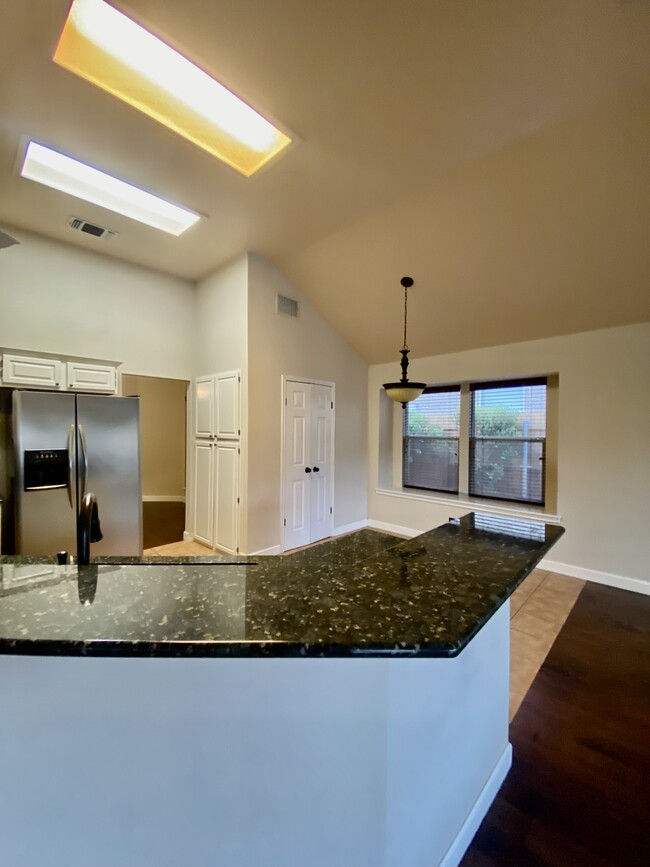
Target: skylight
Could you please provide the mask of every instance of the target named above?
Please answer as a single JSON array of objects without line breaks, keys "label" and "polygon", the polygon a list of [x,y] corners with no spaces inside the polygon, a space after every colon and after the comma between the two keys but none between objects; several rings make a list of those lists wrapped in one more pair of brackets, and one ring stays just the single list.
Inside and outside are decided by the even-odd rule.
[{"label": "skylight", "polygon": [[177,236],[200,219],[199,215],[163,199],[79,161],[30,140],[20,174],[24,177],[144,223],[153,227]]},{"label": "skylight", "polygon": [[141,26],[102,0],[74,0],[53,58],[56,62],[135,107],[211,153],[249,177],[289,144],[291,139],[205,72]]}]

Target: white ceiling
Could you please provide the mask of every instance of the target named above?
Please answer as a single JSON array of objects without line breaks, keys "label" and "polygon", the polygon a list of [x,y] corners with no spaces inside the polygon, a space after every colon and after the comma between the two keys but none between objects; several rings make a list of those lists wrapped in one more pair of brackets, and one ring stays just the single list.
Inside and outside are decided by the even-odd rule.
[{"label": "white ceiling", "polygon": [[[650,320],[650,2],[641,0],[277,0],[111,0],[117,6],[176,47],[265,114],[295,133],[299,142],[259,175],[248,180],[149,118],[50,61],[68,9],[68,0],[0,0],[0,226],[21,228],[187,278],[197,279],[248,249],[273,260],[369,363],[397,358],[401,342],[402,295],[398,279],[408,273],[417,281],[410,295],[409,341],[413,357]],[[178,239],[18,177],[14,170],[21,137],[29,136],[208,216]],[[68,229],[71,214],[119,231],[119,236],[108,243]]]}]

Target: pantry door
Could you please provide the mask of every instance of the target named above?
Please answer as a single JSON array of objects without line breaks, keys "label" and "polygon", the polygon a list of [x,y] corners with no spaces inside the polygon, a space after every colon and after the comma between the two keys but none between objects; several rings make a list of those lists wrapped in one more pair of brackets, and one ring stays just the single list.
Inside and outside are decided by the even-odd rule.
[{"label": "pantry door", "polygon": [[283,495],[284,505],[283,528],[283,550],[297,548],[330,536],[333,529],[333,440],[334,416],[333,385],[286,379],[284,393],[284,464]]}]

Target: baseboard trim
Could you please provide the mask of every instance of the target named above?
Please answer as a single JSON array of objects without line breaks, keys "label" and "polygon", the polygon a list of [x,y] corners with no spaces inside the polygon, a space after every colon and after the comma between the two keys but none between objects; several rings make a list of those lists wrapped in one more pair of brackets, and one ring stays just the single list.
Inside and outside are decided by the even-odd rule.
[{"label": "baseboard trim", "polygon": [[446,854],[440,863],[439,867],[457,867],[467,850],[473,838],[505,779],[512,763],[512,747],[509,743],[497,763],[459,832]]},{"label": "baseboard trim", "polygon": [[142,502],[172,502],[185,503],[186,500],[184,496],[172,495],[142,495]]},{"label": "baseboard trim", "polygon": [[183,534],[183,541],[187,542],[191,542],[195,541],[193,534],[186,531],[184,531]]},{"label": "baseboard trim", "polygon": [[282,553],[282,548],[279,544],[268,548],[259,550],[251,553],[249,556],[268,556],[277,555]]},{"label": "baseboard trim", "polygon": [[334,528],[332,532],[332,536],[335,537],[362,529],[368,527],[368,521],[365,519]]},{"label": "baseboard trim", "polygon": [[585,568],[555,561],[544,559],[539,563],[537,568],[559,573],[570,577],[574,577],[613,587],[643,594],[650,595],[650,582],[639,579]]},{"label": "baseboard trim", "polygon": [[367,525],[369,528],[383,531],[410,538],[420,535],[423,531],[417,530],[390,523],[369,519]]}]

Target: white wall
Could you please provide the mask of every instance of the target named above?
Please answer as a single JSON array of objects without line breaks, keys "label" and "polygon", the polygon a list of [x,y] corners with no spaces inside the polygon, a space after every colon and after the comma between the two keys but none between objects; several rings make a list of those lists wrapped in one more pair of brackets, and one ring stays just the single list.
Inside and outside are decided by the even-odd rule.
[{"label": "white wall", "polygon": [[193,346],[195,376],[207,375],[221,371],[239,369],[245,372],[248,359],[247,331],[248,311],[248,257],[244,255],[200,280],[196,289],[196,329],[192,340]]},{"label": "white wall", "polygon": [[10,231],[22,243],[0,252],[0,346],[11,348],[106,359],[123,362],[122,372],[174,378],[190,378],[193,372],[193,339],[195,307],[193,283],[19,230]]},{"label": "white wall", "polygon": [[[281,544],[281,433],[282,411],[281,376],[285,375],[334,382],[336,399],[335,412],[335,478],[334,529],[366,519],[367,451],[367,365],[286,278],[270,263],[260,256],[249,255],[249,551],[264,550]],[[299,301],[300,315],[298,320],[276,314],[276,296],[278,292]]]},{"label": "white wall", "polygon": [[[650,503],[650,323],[413,360],[409,372],[412,378],[433,384],[472,380],[507,378],[548,373],[559,373],[558,472],[557,509],[567,532],[551,552],[549,559],[569,573],[604,580],[635,579],[650,583],[650,535],[648,528]],[[378,481],[381,383],[394,378],[398,361],[369,368],[369,519],[423,531],[467,510],[455,508],[453,498],[443,505],[377,493]]]},{"label": "white wall", "polygon": [[[248,426],[248,256],[244,255],[200,280],[196,289],[196,325],[193,339],[194,375],[199,376],[234,370],[241,370],[241,399],[240,520],[239,534],[240,548],[243,552],[248,551]],[[186,511],[187,531],[193,526],[193,503],[190,495]],[[190,460],[188,471],[188,491],[192,490],[194,469]]]}]

